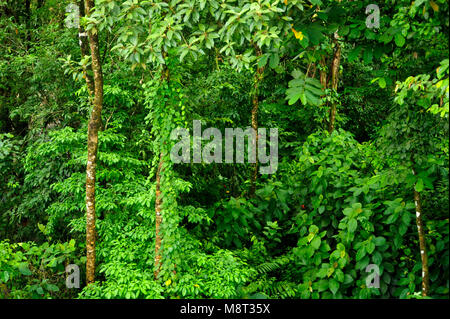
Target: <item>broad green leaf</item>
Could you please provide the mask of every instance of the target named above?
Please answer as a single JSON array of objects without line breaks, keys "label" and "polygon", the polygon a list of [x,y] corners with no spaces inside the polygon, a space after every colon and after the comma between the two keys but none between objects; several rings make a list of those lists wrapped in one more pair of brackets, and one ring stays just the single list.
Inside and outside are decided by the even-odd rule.
[{"label": "broad green leaf", "polygon": [[417,183],[415,185],[415,189],[417,192],[421,192],[424,188],[424,184],[422,179],[420,177],[417,181]]},{"label": "broad green leaf", "polygon": [[402,47],[403,47],[405,43],[405,39],[400,33],[396,33],[394,37],[394,40],[397,46]]},{"label": "broad green leaf", "polygon": [[318,249],[319,248],[321,243],[321,239],[320,238],[316,236],[313,240],[312,239],[311,245],[314,249]]},{"label": "broad green leaf", "polygon": [[339,289],[339,282],[334,279],[331,279],[329,283],[329,287],[331,291],[333,294],[334,296],[336,293]]},{"label": "broad green leaf", "polygon": [[28,266],[29,265],[25,262],[19,264],[18,269],[20,272],[22,274],[26,276],[32,275],[32,273],[29,269]]},{"label": "broad green leaf", "polygon": [[357,220],[354,218],[353,218],[349,220],[348,227],[348,231],[351,233],[355,232],[355,231],[357,227]]}]

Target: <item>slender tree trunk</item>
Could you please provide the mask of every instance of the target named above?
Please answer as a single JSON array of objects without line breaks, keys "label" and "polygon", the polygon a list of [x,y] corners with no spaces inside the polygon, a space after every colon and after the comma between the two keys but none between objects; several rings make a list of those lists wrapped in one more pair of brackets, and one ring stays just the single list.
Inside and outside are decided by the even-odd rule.
[{"label": "slender tree trunk", "polygon": [[312,63],[310,67],[309,66],[306,74],[306,76],[311,78],[315,78],[315,76],[317,68],[315,63]]},{"label": "slender tree trunk", "polygon": [[[95,281],[95,259],[96,229],[95,222],[96,218],[95,205],[95,192],[96,170],[98,143],[98,132],[101,125],[101,115],[103,100],[103,79],[102,68],[100,63],[98,33],[95,27],[88,31],[89,43],[91,54],[94,83],[94,91],[93,106],[88,126],[88,158],[86,170],[86,248],[87,252],[86,271],[86,280],[87,286]],[[88,17],[94,5],[94,0],[85,0],[85,13]]]},{"label": "slender tree trunk", "polygon": [[326,61],[325,57],[322,57],[320,61],[320,67],[321,65],[320,74],[320,82],[325,90],[327,87],[327,80],[326,65]]},{"label": "slender tree trunk", "polygon": [[[341,56],[341,49],[340,45],[338,41],[338,35],[336,31],[334,35],[333,41],[335,45],[334,52],[331,69],[331,87],[333,91],[337,91],[338,85],[339,75],[339,71]],[[331,104],[329,122],[329,126],[328,130],[331,134],[335,128],[336,108],[336,102],[333,101]]]},{"label": "slender tree trunk", "polygon": [[[254,84],[252,98],[251,123],[252,128],[255,133],[255,138],[253,146],[255,150],[255,162],[253,165],[253,169],[251,179],[250,196],[254,196],[256,189],[256,183],[258,172],[258,119],[259,97],[259,86],[263,78],[264,74],[264,67],[257,67],[254,79]],[[258,58],[262,55],[261,49],[256,45],[255,46],[256,50],[256,54]]]},{"label": "slender tree trunk", "polygon": [[[419,240],[420,251],[422,266],[422,296],[427,296],[429,292],[429,280],[428,259],[426,247],[426,242],[424,229],[422,217],[422,213],[421,200],[420,193],[414,189],[414,197],[416,212],[416,223],[418,232]],[[417,175],[414,169],[412,169],[413,175]]]},{"label": "slender tree trunk", "polygon": [[[79,27],[79,42],[81,53],[81,57],[82,59],[86,56],[90,54],[89,50],[89,46],[87,34],[84,28],[80,22]],[[85,81],[86,81],[88,92],[90,99],[93,99],[95,91],[94,82],[92,75],[92,68],[83,65],[83,72]],[[84,0],[80,0],[79,3],[80,21],[84,14],[85,8],[84,4]]]}]

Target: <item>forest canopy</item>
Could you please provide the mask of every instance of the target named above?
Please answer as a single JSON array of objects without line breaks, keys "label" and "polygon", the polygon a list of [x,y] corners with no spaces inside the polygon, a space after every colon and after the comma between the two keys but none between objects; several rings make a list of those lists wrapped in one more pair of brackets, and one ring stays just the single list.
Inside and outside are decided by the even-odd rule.
[{"label": "forest canopy", "polygon": [[233,298],[290,299],[449,298],[449,7],[448,0],[125,0],[0,0],[0,241],[0,299],[180,299],[226,299]]}]

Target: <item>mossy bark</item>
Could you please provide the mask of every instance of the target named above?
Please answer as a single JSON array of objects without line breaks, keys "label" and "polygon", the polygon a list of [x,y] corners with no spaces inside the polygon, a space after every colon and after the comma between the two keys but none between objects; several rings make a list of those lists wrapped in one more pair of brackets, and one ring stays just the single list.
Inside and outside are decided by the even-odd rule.
[{"label": "mossy bark", "polygon": [[[101,115],[103,103],[103,78],[102,69],[100,61],[98,35],[95,27],[88,31],[89,45],[91,54],[94,85],[94,97],[92,101],[93,106],[88,125],[88,158],[86,170],[86,259],[86,284],[89,285],[95,281],[95,271],[96,255],[95,251],[96,239],[96,227],[95,223],[96,219],[95,196],[96,166],[97,162],[98,142],[98,132],[101,126]],[[94,1],[90,0],[85,0],[85,13],[88,17],[94,5]]]}]

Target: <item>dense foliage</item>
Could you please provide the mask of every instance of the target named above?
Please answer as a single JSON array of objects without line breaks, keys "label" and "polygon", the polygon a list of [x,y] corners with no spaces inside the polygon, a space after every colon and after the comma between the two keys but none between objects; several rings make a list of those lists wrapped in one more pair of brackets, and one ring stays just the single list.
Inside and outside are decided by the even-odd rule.
[{"label": "dense foliage", "polygon": [[[378,28],[368,28],[366,8],[372,1],[284,0],[126,0],[96,0],[94,11],[84,17],[84,1],[58,0],[0,0],[0,139],[0,298],[423,298],[449,298],[449,11],[447,0],[379,0],[380,19]],[[175,142],[170,133],[178,127],[193,131],[193,120],[201,121],[202,127],[220,129],[253,127],[278,128],[278,166],[275,174],[254,174],[254,163],[173,163],[169,153]],[[94,103],[89,81],[95,78],[90,51],[83,52],[81,39],[97,33],[103,77],[103,107],[98,138],[95,191],[96,236],[95,283],[86,282],[86,170],[90,115]],[[79,265],[81,288],[66,288],[66,266]],[[379,288],[367,287],[367,266],[379,268]],[[424,294],[424,242],[429,286]],[[74,14],[81,8],[79,23]],[[158,219],[158,209],[162,210],[162,223]]]}]

